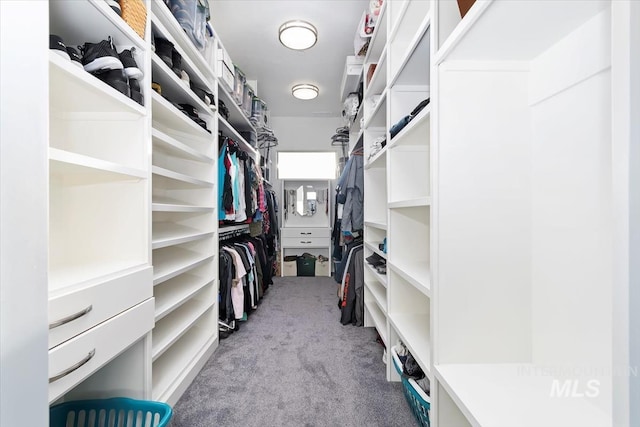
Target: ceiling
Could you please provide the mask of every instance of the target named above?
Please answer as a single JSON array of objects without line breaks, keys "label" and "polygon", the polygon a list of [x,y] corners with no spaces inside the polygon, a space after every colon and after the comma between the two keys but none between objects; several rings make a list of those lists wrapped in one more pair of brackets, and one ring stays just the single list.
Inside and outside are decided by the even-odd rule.
[{"label": "ceiling", "polygon": [[[258,96],[266,102],[271,116],[322,117],[340,117],[342,109],[339,93],[346,57],[354,54],[354,38],[358,22],[370,1],[365,0],[214,0],[209,2],[211,7],[211,22],[232,60],[250,80],[258,80]],[[318,43],[307,51],[295,51],[282,46],[278,39],[278,29],[284,22],[295,19],[304,20],[314,25],[318,32]],[[316,99],[308,101],[298,100],[291,95],[291,87],[299,83],[310,83],[318,86],[320,93]]]}]

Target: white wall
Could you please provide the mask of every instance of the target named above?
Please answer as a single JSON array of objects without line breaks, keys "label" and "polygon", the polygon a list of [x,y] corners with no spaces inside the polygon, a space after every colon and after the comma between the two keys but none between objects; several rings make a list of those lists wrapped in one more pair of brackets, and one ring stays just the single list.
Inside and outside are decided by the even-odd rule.
[{"label": "white wall", "polygon": [[0,426],[48,426],[47,277],[47,179],[48,171],[47,148],[48,120],[48,2],[36,1],[4,1],[0,2],[0,50],[3,56],[0,65],[0,192]]}]

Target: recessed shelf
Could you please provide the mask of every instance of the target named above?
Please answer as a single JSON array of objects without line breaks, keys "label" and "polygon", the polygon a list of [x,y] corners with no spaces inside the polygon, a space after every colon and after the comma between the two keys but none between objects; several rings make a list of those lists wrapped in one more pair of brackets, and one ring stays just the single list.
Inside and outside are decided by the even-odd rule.
[{"label": "recessed shelf", "polygon": [[[397,134],[395,136],[388,145],[388,149],[402,145],[420,145],[425,147],[429,147],[430,137],[429,133],[430,127],[431,105],[428,105],[415,117]],[[420,138],[420,132],[424,133],[423,138]]]},{"label": "recessed shelf", "polygon": [[430,206],[431,202],[431,197],[422,197],[413,199],[398,201],[388,203],[388,208],[391,209],[407,208],[418,207]]},{"label": "recessed shelf", "polygon": [[387,229],[387,224],[382,222],[368,221],[366,221],[364,222],[365,226],[371,227],[386,231]]},{"label": "recessed shelf", "polygon": [[378,17],[375,29],[371,37],[370,42],[365,59],[365,64],[372,62],[376,62],[387,45],[387,17],[386,19],[387,2],[384,2],[381,7]]},{"label": "recessed shelf", "polygon": [[71,0],[57,0],[49,4],[49,17],[50,33],[61,36],[67,46],[79,45],[85,42],[95,43],[110,36],[119,51],[126,47],[134,46],[138,49],[145,50],[147,46],[145,42],[123,19],[115,13],[104,0],[87,0],[83,1]]},{"label": "recessed shelf", "polygon": [[380,283],[386,288],[387,286],[387,276],[382,274],[378,273],[375,268],[368,263],[365,262],[365,268],[367,268]]},{"label": "recessed shelf", "polygon": [[350,134],[358,134],[357,140],[358,139],[360,138],[363,131],[361,124],[364,111],[363,102],[359,106],[358,111],[355,117],[353,122],[350,127]]},{"label": "recessed shelf", "polygon": [[378,305],[375,301],[371,301],[371,303],[365,303],[365,309],[368,310],[374,323],[376,329],[380,335],[387,349],[389,345],[388,336],[388,332],[387,328],[386,317],[380,309]]},{"label": "recessed shelf", "polygon": [[130,115],[129,119],[136,119],[146,114],[146,109],[131,99],[94,76],[73,64],[71,60],[66,59],[55,53],[49,51],[49,79],[50,103],[52,112],[56,114],[80,112],[85,113],[122,113],[122,119],[126,119],[126,114]]},{"label": "recessed shelf", "polygon": [[205,162],[211,162],[213,158],[196,150],[159,130],[154,128],[152,131],[152,135],[154,147],[155,150],[162,151],[173,156],[191,160],[195,160]]},{"label": "recessed shelf", "polygon": [[[449,60],[506,61],[528,61],[536,57],[565,36],[610,5],[610,1],[598,0],[577,2],[573,1],[533,2],[516,2],[492,0],[477,1],[441,46],[436,55],[436,64]],[[541,22],[545,23],[542,27]]]},{"label": "recessed shelf", "polygon": [[193,63],[200,73],[204,74],[205,80],[211,82],[216,82],[214,69],[203,56],[190,39],[185,32],[165,3],[161,1],[151,1],[151,19],[154,24],[160,26],[164,35],[172,40],[183,57],[183,62],[186,58]]},{"label": "recessed shelf", "polygon": [[174,223],[168,222],[154,222],[152,229],[152,249],[157,249],[189,242],[192,241],[206,238],[213,235],[215,231],[206,231],[200,230]]},{"label": "recessed shelf", "polygon": [[187,271],[212,260],[214,256],[213,254],[204,254],[183,248],[179,247],[168,247],[153,251],[154,285],[161,283]]},{"label": "recessed shelf", "polygon": [[[373,110],[369,116],[365,118],[365,128],[377,127],[378,128],[386,126],[386,113],[387,93],[386,89],[380,96]],[[364,102],[370,102],[369,100]]]},{"label": "recessed shelf", "polygon": [[154,288],[155,306],[155,320],[158,321],[186,302],[200,290],[209,285],[213,284],[213,278],[205,278],[191,274],[185,273],[161,284]]},{"label": "recessed shelf", "polygon": [[369,289],[371,293],[374,297],[381,311],[386,315],[387,309],[387,299],[386,290],[384,286],[380,283],[376,281],[365,281],[365,285]]},{"label": "recessed shelf", "polygon": [[371,96],[380,94],[384,91],[387,86],[387,51],[385,50],[382,54],[378,63],[377,64],[370,81],[366,83],[365,88],[365,98],[370,100]]},{"label": "recessed shelf", "polygon": [[157,212],[205,212],[212,211],[216,208],[213,206],[201,206],[187,204],[181,201],[173,199],[167,197],[153,196],[152,211]]},{"label": "recessed shelf", "polygon": [[[398,34],[399,40],[395,40],[391,42],[390,67],[391,73],[388,78],[389,86],[397,84],[429,84],[430,70],[430,34],[431,14],[428,13],[424,15],[417,15],[416,17],[422,16],[422,20],[417,31],[410,36],[410,40],[403,38],[409,36],[402,34],[402,29]],[[399,48],[404,50],[398,53]],[[424,2],[416,2],[418,5]]]},{"label": "recessed shelf", "polygon": [[226,119],[220,115],[218,115],[220,125],[219,130],[224,134],[232,139],[240,145],[242,150],[250,153],[257,156],[257,150],[248,143]]},{"label": "recessed shelf", "polygon": [[538,366],[530,364],[447,364],[434,366],[434,373],[439,382],[465,416],[474,427],[495,426],[517,426],[524,427],[557,426],[606,427],[612,425],[612,417],[594,404],[593,399],[583,393],[573,394],[568,397],[554,395],[554,381],[565,382],[545,373],[549,366]]},{"label": "recessed shelf", "polygon": [[363,72],[363,57],[352,56],[348,56],[345,61],[345,66],[340,88],[340,102],[343,102],[350,93],[357,91],[357,88],[362,78]]},{"label": "recessed shelf", "polygon": [[154,361],[159,357],[173,344],[188,331],[191,326],[203,315],[214,306],[214,302],[213,298],[208,301],[201,300],[195,297],[179,307],[156,324],[152,332],[152,360]]},{"label": "recessed shelf", "polygon": [[159,401],[166,401],[182,381],[194,368],[207,352],[212,352],[217,344],[217,325],[209,325],[204,322],[198,322],[159,358],[152,363],[152,380],[153,384],[152,399]]},{"label": "recessed shelf", "polygon": [[[186,103],[197,107],[200,119],[207,117],[212,118],[215,114],[215,105],[209,106],[192,91],[189,84],[180,79],[164,62],[156,53],[152,53],[152,63],[153,81],[161,84],[163,96],[179,104]],[[215,102],[212,98],[211,102]]]},{"label": "recessed shelf", "polygon": [[255,129],[248,118],[245,115],[235,101],[222,85],[218,85],[218,93],[219,97],[224,103],[229,113],[228,123],[238,131],[248,131],[255,132]]},{"label": "recessed shelf", "polygon": [[428,297],[431,297],[431,279],[429,266],[424,262],[407,262],[401,259],[400,263],[391,262],[387,262],[387,266],[396,273],[421,292]]},{"label": "recessed shelf", "polygon": [[160,176],[169,179],[198,186],[210,187],[215,184],[212,182],[206,181],[199,179],[163,168],[156,166],[152,166],[152,171],[153,175]]},{"label": "recessed shelf", "polygon": [[386,145],[383,147],[375,154],[368,161],[364,167],[365,169],[376,168],[382,168],[386,167],[386,162],[385,162],[387,151],[390,146]]},{"label": "recessed shelf", "polygon": [[205,138],[209,140],[213,140],[212,134],[190,119],[187,115],[183,113],[169,101],[156,92],[151,89],[153,116],[153,120],[162,123],[162,125],[178,131],[184,132],[194,136]]},{"label": "recessed shelf", "polygon": [[424,314],[389,313],[389,319],[402,341],[407,347],[428,377],[432,380],[430,359],[431,357],[431,350],[430,323],[429,316]]},{"label": "recessed shelf", "polygon": [[385,259],[387,259],[387,254],[379,250],[376,244],[369,242],[365,242],[365,247],[375,253],[381,257]]},{"label": "recessed shelf", "polygon": [[49,148],[50,173],[68,178],[72,176],[81,176],[85,183],[94,182],[104,182],[120,180],[141,179],[145,179],[149,177],[146,171],[128,167],[118,164],[71,152],[54,148]]}]

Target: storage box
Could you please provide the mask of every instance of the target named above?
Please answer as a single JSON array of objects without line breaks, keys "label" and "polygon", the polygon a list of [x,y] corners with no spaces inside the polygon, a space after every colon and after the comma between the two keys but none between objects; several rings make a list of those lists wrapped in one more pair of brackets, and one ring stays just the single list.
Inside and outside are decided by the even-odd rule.
[{"label": "storage box", "polygon": [[243,99],[242,103],[241,108],[243,112],[247,118],[251,117],[252,109],[252,104],[254,96],[254,91],[249,85],[245,83],[243,93]]},{"label": "storage box", "polygon": [[237,105],[242,106],[244,99],[244,94],[246,82],[246,78],[244,74],[238,67],[234,65],[235,77],[233,86],[232,97]]},{"label": "storage box", "polygon": [[322,261],[318,259],[316,262],[315,267],[315,275],[318,276],[325,276],[330,277],[331,275],[331,262],[328,260],[324,260]]},{"label": "storage box", "polygon": [[171,0],[171,11],[178,22],[192,42],[199,50],[203,51],[206,46],[206,27],[209,15],[209,5],[208,0]]},{"label": "storage box", "polygon": [[284,258],[284,259],[282,267],[282,275],[283,277],[290,276],[297,276],[297,257],[295,256],[289,257],[291,256],[288,256]]},{"label": "storage box", "polygon": [[316,261],[315,257],[310,256],[305,254],[297,258],[297,276],[315,276],[315,269]]},{"label": "storage box", "polygon": [[223,48],[217,49],[217,76],[220,80],[227,92],[232,93],[234,88],[235,74],[235,70],[230,58],[227,52]]}]

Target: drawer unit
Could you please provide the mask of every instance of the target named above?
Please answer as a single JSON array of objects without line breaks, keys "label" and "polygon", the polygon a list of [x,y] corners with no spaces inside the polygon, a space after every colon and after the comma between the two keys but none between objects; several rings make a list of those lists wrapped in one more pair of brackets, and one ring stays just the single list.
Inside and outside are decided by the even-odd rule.
[{"label": "drawer unit", "polygon": [[49,299],[49,345],[50,349],[75,336],[151,297],[153,293],[152,277],[153,279],[152,267],[146,266],[105,278],[85,286],[70,293],[56,296]]},{"label": "drawer unit", "polygon": [[326,248],[330,246],[330,239],[327,237],[323,238],[317,237],[313,237],[302,236],[298,237],[282,237],[282,248],[302,248],[306,247],[313,248]]},{"label": "drawer unit", "polygon": [[281,234],[282,238],[289,238],[287,237],[296,238],[330,238],[330,228],[304,228],[286,227],[281,229]]},{"label": "drawer unit", "polygon": [[154,299],[150,298],[130,309],[71,339],[49,351],[49,403],[53,402],[92,374],[150,331],[154,325]]}]

